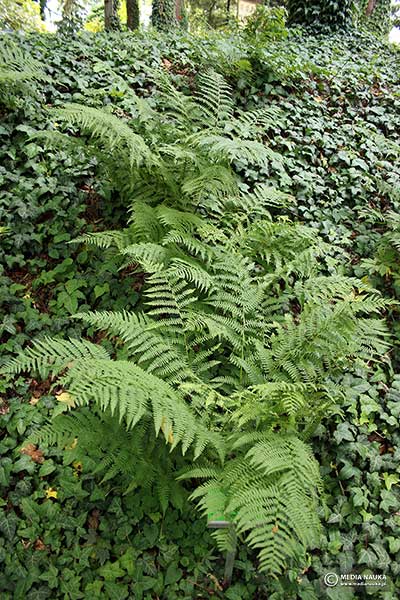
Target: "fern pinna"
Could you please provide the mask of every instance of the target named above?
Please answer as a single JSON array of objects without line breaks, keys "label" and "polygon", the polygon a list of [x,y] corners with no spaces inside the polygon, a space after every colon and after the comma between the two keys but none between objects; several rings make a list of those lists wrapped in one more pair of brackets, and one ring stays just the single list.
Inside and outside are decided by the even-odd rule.
[{"label": "fern pinna", "polygon": [[[161,78],[163,113],[156,116],[161,126],[156,132],[153,123],[139,116],[133,136],[141,135],[143,144],[135,145],[127,124],[121,127],[121,138],[112,141],[111,130],[118,136],[117,117],[75,106],[58,113],[70,124],[91,133],[95,151],[104,156],[106,147],[114,162],[125,155],[127,179],[120,192],[133,194],[130,219],[126,230],[87,235],[78,241],[114,249],[119,261],[146,276],[138,312],[88,312],[75,315],[91,330],[107,331],[113,351],[84,340],[40,339],[2,370],[7,372],[36,371],[43,377],[51,374],[70,396],[70,411],[55,417],[49,427],[33,435],[36,440],[65,445],[78,438],[74,453],[88,453],[106,477],[121,477],[128,492],[140,486],[156,485],[163,511],[170,500],[177,505],[183,500],[176,478],[193,480],[191,496],[205,515],[224,514],[239,533],[258,552],[260,569],[279,574],[290,561],[300,561],[306,548],[318,545],[317,497],[321,486],[318,465],[307,442],[321,419],[335,409],[342,399],[341,376],[355,364],[367,364],[387,351],[386,330],[378,315],[385,304],[375,291],[356,279],[326,275],[324,264],[325,245],[310,229],[270,214],[293,199],[266,185],[242,190],[233,165],[239,161],[256,161],[282,168],[281,161],[258,140],[246,143],[246,136],[257,137],[274,111],[235,117],[228,87],[218,75],[208,73],[200,79],[200,92],[192,99],[177,92],[166,78]],[[167,114],[173,124],[161,145],[155,146]],[[220,548],[229,548],[231,540],[228,530],[215,533]],[[142,101],[138,103],[142,115],[156,112]],[[118,175],[114,186],[120,186],[122,179]]]}]

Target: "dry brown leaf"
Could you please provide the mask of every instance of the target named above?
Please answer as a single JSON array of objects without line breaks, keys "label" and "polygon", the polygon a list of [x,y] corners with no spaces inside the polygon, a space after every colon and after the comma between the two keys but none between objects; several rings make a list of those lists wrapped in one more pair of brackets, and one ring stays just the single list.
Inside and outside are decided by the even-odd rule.
[{"label": "dry brown leaf", "polygon": [[169,71],[171,69],[172,65],[171,61],[165,58],[163,58],[162,61],[163,67],[167,70]]},{"label": "dry brown leaf", "polygon": [[45,459],[42,451],[35,446],[34,444],[30,443],[25,447],[20,450],[21,453],[30,456],[34,463],[42,464],[43,463]]},{"label": "dry brown leaf", "polygon": [[100,522],[100,511],[97,509],[93,509],[88,519],[88,528],[90,529],[97,530],[99,526]]},{"label": "dry brown leaf", "polygon": [[34,546],[35,550],[46,550],[46,546],[43,541],[39,538],[35,541]]}]

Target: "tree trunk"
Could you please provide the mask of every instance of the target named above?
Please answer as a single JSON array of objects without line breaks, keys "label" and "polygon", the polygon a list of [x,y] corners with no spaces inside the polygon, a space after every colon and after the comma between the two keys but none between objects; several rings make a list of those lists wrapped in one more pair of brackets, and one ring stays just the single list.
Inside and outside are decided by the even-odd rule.
[{"label": "tree trunk", "polygon": [[331,30],[346,29],[350,27],[352,23],[352,0],[288,0],[287,6],[288,12],[288,25],[299,25],[321,29],[327,29]]},{"label": "tree trunk", "polygon": [[167,30],[168,29],[172,29],[177,26],[176,11],[176,7],[175,0],[153,0],[152,6],[152,10],[151,21],[153,26],[159,29]]},{"label": "tree trunk", "polygon": [[368,0],[364,15],[361,22],[370,30],[380,35],[386,35],[390,32],[392,25],[391,17],[392,13],[391,6],[391,0]]},{"label": "tree trunk", "polygon": [[40,0],[39,5],[40,3],[40,15],[42,20],[44,21],[45,19],[45,12],[47,1],[48,0]]},{"label": "tree trunk", "polygon": [[366,16],[370,16],[374,9],[375,9],[376,3],[377,0],[368,0],[368,2],[366,10]]},{"label": "tree trunk", "polygon": [[105,30],[107,31],[120,30],[121,28],[118,13],[119,0],[104,0],[104,16]]},{"label": "tree trunk", "polygon": [[126,0],[127,18],[127,25],[128,29],[133,30],[137,29],[139,26],[139,7],[138,0]]},{"label": "tree trunk", "polygon": [[105,30],[109,32],[112,28],[113,12],[113,0],[105,0],[104,5],[104,16]]}]

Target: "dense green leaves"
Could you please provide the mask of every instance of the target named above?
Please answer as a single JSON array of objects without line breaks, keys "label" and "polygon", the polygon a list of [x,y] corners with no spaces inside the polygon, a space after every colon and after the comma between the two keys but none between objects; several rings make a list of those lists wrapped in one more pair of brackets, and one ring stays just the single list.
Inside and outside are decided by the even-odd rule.
[{"label": "dense green leaves", "polygon": [[[48,117],[43,105],[75,101],[103,110],[107,103],[118,116],[147,117],[146,140],[150,140],[153,113],[138,100],[146,96],[157,113],[160,83],[149,77],[143,64],[167,66],[181,90],[193,86],[192,72],[211,65],[225,73],[235,90],[234,115],[240,106],[280,108],[263,128],[271,149],[285,156],[285,172],[272,164],[254,166],[235,157],[234,168],[254,195],[242,194],[240,202],[256,215],[262,205],[258,196],[271,200],[268,210],[276,215],[276,188],[284,189],[287,208],[312,230],[284,226],[273,233],[270,224],[254,230],[246,242],[247,253],[257,256],[276,290],[311,271],[314,263],[304,259],[317,228],[331,245],[324,269],[334,272],[339,257],[342,273],[367,277],[388,296],[397,295],[396,221],[389,212],[399,210],[394,188],[399,178],[396,150],[390,141],[398,140],[396,80],[398,54],[373,40],[356,35],[345,38],[290,39],[284,44],[253,44],[250,50],[240,37],[211,36],[204,40],[172,35],[169,40],[152,34],[111,40],[101,36],[69,40],[68,46],[57,38],[26,38],[19,43],[52,74],[53,80],[10,103],[2,122],[1,223],[10,225],[1,242],[5,270],[2,351],[13,352],[42,330],[74,337],[82,332],[82,322],[68,323],[66,317],[80,309],[131,310],[144,283],[140,271],[133,277],[111,253],[64,243],[80,234],[125,225],[125,206],[116,195],[109,174],[103,175],[87,150],[52,149],[34,134],[48,123],[51,129],[61,123]],[[104,492],[88,473],[95,467],[88,462],[85,482],[74,476],[75,468],[61,464],[62,453],[55,452],[41,465],[15,449],[43,420],[50,398],[31,405],[19,401],[33,397],[22,378],[16,380],[17,395],[8,390],[2,423],[5,458],[0,467],[0,480],[14,506],[33,490],[41,490],[38,505],[56,505],[59,500],[45,498],[44,489],[56,488],[62,503],[62,516],[54,530],[46,532],[50,520],[38,515],[39,528],[26,533],[32,523],[23,524],[22,532],[0,546],[0,556],[7,556],[3,594],[74,595],[143,595],[153,593],[170,598],[221,592],[202,576],[196,579],[202,590],[188,581],[205,554],[212,552],[209,540],[203,542],[198,523],[191,528],[190,565],[182,563],[171,543],[155,559],[151,544],[157,543],[158,522],[168,501],[174,503],[163,519],[177,519],[176,507],[184,505],[177,489],[167,491],[165,482],[173,476],[160,461],[167,477],[161,481],[152,506],[146,504],[149,493],[136,490],[145,508],[139,512],[143,525],[134,524],[134,558],[130,547],[121,549],[115,541],[129,535],[122,511],[108,512],[104,503],[104,527],[93,558],[87,557],[83,543],[76,547],[71,540],[81,539],[89,492],[95,505],[101,504]],[[392,383],[390,370],[358,368],[329,390],[315,390],[312,385],[248,389],[241,399],[232,395],[232,411],[243,425],[256,418],[273,427],[283,422],[290,432],[292,416],[305,415],[308,425],[332,408],[326,401],[326,394],[344,403],[337,430],[334,423],[319,425],[311,441],[318,450],[325,487],[324,533],[317,552],[301,559],[301,572],[295,567],[276,583],[268,582],[268,595],[281,598],[322,596],[321,580],[325,572],[369,568],[387,574],[386,598],[396,597],[399,523],[395,513],[398,500],[397,461],[398,384]],[[151,239],[161,258],[202,295],[210,289],[210,274],[197,264],[209,255],[197,238],[170,214],[158,215],[135,212],[137,244],[146,243],[147,223],[154,223]],[[242,543],[229,597],[262,597],[266,589],[263,579],[256,579]],[[109,420],[103,436],[116,457],[124,445],[131,453],[134,446],[127,436],[119,439]],[[301,284],[294,292],[301,305],[309,297],[326,298],[326,280],[320,279],[311,290]],[[236,333],[213,322],[214,334],[229,336],[231,347],[241,347]],[[111,574],[126,571],[125,577],[95,580],[92,574],[102,563]],[[170,251],[177,245],[197,258],[189,264]],[[217,395],[206,397],[206,407],[220,412],[222,399]],[[25,514],[6,505],[7,519],[21,523]],[[300,308],[288,293],[282,306],[296,315]],[[252,123],[243,123],[238,135],[253,140]],[[333,295],[355,293],[354,287],[330,287]],[[143,247],[131,247],[131,260],[144,259]],[[272,409],[254,413],[255,397]],[[33,547],[39,538],[52,551],[50,568],[48,551]],[[177,532],[189,527],[186,519],[176,527],[179,548],[185,547]],[[256,377],[254,386],[259,386],[257,371],[242,364],[243,372]],[[205,560],[204,571],[220,573],[220,567]],[[142,477],[152,467],[136,458]],[[79,426],[88,431],[88,420],[71,428],[70,443]],[[73,515],[77,530],[60,528]],[[123,235],[116,245],[121,249],[133,243]],[[396,321],[397,305],[391,305],[389,325]],[[128,358],[119,343],[115,349],[120,360]],[[320,244],[311,251],[319,256],[328,249]],[[102,460],[98,470],[104,474],[110,466]],[[151,148],[159,146],[159,131],[155,133]],[[203,189],[201,180],[186,192]],[[314,430],[303,423],[306,437]],[[87,322],[89,335],[95,335],[93,325]],[[20,538],[33,542],[24,549]],[[115,470],[127,463],[129,452]],[[123,506],[130,516],[137,511]],[[175,148],[175,161],[182,160]],[[286,251],[277,254],[277,244]],[[154,454],[152,463],[162,460]]]}]

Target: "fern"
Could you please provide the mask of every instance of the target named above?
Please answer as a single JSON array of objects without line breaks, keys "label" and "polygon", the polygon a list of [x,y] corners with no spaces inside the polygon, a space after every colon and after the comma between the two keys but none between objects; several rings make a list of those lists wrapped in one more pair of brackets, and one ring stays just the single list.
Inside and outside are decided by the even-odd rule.
[{"label": "fern", "polygon": [[48,79],[39,62],[24,52],[13,42],[7,40],[7,43],[3,43],[0,49],[0,83],[4,86],[15,85],[26,81],[39,80],[43,81]]},{"label": "fern", "polygon": [[129,126],[123,121],[110,113],[93,108],[71,103],[66,105],[63,109],[54,109],[53,113],[57,120],[63,121],[69,126],[78,127],[83,133],[89,133],[106,152],[117,153],[121,156],[124,156],[124,162],[128,162],[130,168],[138,167],[154,159],[148,147],[141,136],[135,134]]},{"label": "fern", "polygon": [[91,137],[88,145],[100,156],[112,184],[127,199],[128,225],[123,231],[88,234],[75,241],[108,249],[146,276],[137,312],[86,312],[75,316],[88,327],[105,332],[115,353],[87,341],[44,338],[4,366],[3,373],[33,371],[53,378],[75,401],[70,414],[57,415],[50,425],[35,433],[36,439],[65,444],[78,437],[77,452],[89,452],[103,476],[125,482],[128,492],[140,487],[156,489],[163,511],[172,497],[178,504],[184,493],[172,476],[180,470],[181,478],[206,479],[191,494],[205,515],[223,514],[232,524],[231,531],[216,533],[217,544],[228,549],[235,529],[258,553],[261,568],[276,575],[318,543],[317,495],[321,487],[317,464],[307,443],[315,428],[343,400],[342,376],[354,367],[370,369],[373,360],[379,360],[389,349],[385,324],[378,317],[387,304],[368,285],[353,278],[327,276],[324,261],[327,247],[311,229],[274,215],[281,207],[289,208],[294,199],[266,184],[247,191],[234,167],[236,162],[282,169],[282,160],[264,144],[276,109],[235,116],[230,88],[219,74],[208,71],[198,78],[196,96],[189,98],[176,90],[167,76],[154,74],[161,91],[153,98],[156,111],[141,98],[135,119],[126,122],[107,112],[71,104],[56,112],[57,119]]},{"label": "fern", "polygon": [[198,77],[199,86],[196,97],[203,114],[203,123],[208,123],[210,127],[217,129],[221,127],[228,121],[230,121],[233,115],[233,101],[230,87],[221,75],[210,70],[205,72]]},{"label": "fern", "polygon": [[[316,512],[316,488],[321,486],[318,465],[312,455],[310,449],[295,437],[276,434],[264,435],[240,458],[233,458],[219,471],[207,468],[197,468],[184,473],[180,478],[205,477],[208,481],[193,492],[192,499],[199,501],[199,508],[206,515],[221,514],[221,510],[235,524],[237,532],[245,534],[249,545],[259,550],[260,569],[276,573],[282,571],[289,557],[296,558],[300,549],[294,540],[298,540],[302,546],[313,546],[317,544],[319,527]],[[219,533],[220,548],[229,548],[229,540],[226,533]]]}]

